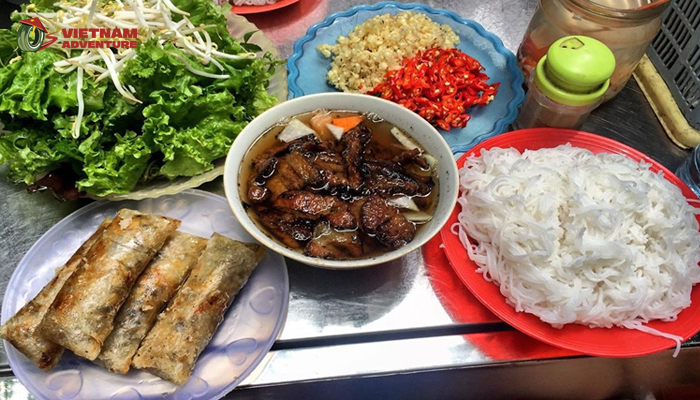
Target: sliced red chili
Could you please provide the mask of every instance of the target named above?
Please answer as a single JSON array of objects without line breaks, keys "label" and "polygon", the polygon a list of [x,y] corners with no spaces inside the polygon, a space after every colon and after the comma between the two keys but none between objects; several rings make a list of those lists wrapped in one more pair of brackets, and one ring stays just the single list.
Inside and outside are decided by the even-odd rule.
[{"label": "sliced red chili", "polygon": [[434,125],[446,130],[453,128],[463,128],[470,118],[467,109],[475,105],[484,106],[492,101],[498,90],[499,83],[487,84],[489,77],[483,72],[484,67],[475,59],[455,48],[448,49],[432,48],[418,53],[415,57],[404,59],[400,69],[388,71],[383,82],[367,93],[393,101],[417,113]]}]

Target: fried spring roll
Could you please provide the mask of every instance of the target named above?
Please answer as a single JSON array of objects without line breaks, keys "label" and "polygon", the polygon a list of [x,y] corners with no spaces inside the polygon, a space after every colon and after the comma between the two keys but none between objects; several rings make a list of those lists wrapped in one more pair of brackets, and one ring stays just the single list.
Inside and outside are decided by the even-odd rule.
[{"label": "fried spring roll", "polygon": [[207,244],[207,239],[180,232],[174,232],[168,239],[161,250],[146,268],[137,281],[127,299],[114,320],[114,328],[104,343],[97,361],[103,365],[112,372],[126,374],[129,370],[133,358],[141,342],[156,321],[156,317],[171,298],[196,263]]},{"label": "fried spring roll", "polygon": [[180,221],[165,217],[140,213],[130,210],[120,210],[102,235],[86,254],[85,260],[68,279],[52,303],[38,328],[38,333],[45,338],[73,351],[77,355],[93,361],[99,354],[103,343],[112,330],[115,316],[131,290],[137,278],[166,240],[180,226]]},{"label": "fried spring roll", "polygon": [[215,233],[208,241],[207,247],[186,281],[176,294],[142,343],[133,361],[133,367],[146,370],[178,385],[183,385],[188,381],[197,359],[212,338],[226,311],[239,291],[243,287],[262,256],[264,249],[258,245],[246,245]]},{"label": "fried spring roll", "polygon": [[64,348],[34,333],[36,329],[61,288],[67,280],[84,260],[85,256],[94,243],[98,241],[106,227],[111,223],[112,219],[107,217],[94,233],[81,246],[65,264],[57,269],[54,276],[31,301],[26,304],[0,328],[0,337],[8,341],[31,361],[44,371],[49,371],[56,365],[63,353]]}]

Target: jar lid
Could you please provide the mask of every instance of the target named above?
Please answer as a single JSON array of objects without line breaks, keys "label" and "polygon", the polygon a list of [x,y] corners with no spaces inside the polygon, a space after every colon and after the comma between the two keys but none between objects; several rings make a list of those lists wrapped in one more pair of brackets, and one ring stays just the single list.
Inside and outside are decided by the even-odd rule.
[{"label": "jar lid", "polygon": [[559,103],[575,106],[585,105],[593,103],[602,97],[609,87],[609,80],[615,68],[615,58],[611,50],[603,43],[595,39],[584,36],[568,36],[558,40],[552,44],[547,53],[538,63],[535,78],[536,85],[546,96]]}]

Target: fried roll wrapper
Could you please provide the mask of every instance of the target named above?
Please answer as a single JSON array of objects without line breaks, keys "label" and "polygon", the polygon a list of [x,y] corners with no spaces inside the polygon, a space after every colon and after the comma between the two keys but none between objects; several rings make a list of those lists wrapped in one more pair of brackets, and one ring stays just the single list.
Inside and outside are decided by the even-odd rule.
[{"label": "fried roll wrapper", "polygon": [[126,299],[138,277],[166,240],[180,226],[180,221],[165,217],[141,213],[124,209],[118,212],[113,221],[105,230],[102,235],[86,254],[85,260],[68,279],[52,303],[38,328],[38,333],[45,338],[73,351],[77,355],[93,361],[99,354],[103,343],[112,330],[115,316]]},{"label": "fried roll wrapper", "polygon": [[146,370],[179,386],[187,382],[194,368],[196,360],[212,338],[218,326],[223,320],[226,311],[257,265],[264,251],[262,246],[244,244],[215,233],[208,241],[207,247],[186,281],[160,316],[152,329],[146,336],[133,360],[133,367]]},{"label": "fried roll wrapper", "polygon": [[158,315],[175,293],[196,263],[208,243],[206,239],[180,232],[174,232],[168,239],[160,251],[150,263],[138,279],[127,299],[119,311],[114,322],[114,328],[104,343],[97,361],[112,372],[124,374],[128,372],[133,358],[141,342],[155,322]]},{"label": "fried roll wrapper", "polygon": [[0,337],[8,341],[31,361],[44,371],[49,371],[56,365],[63,353],[64,348],[36,334],[35,331],[59,291],[67,280],[84,260],[84,258],[93,244],[98,241],[106,227],[112,222],[112,218],[106,218],[94,233],[81,246],[65,264],[57,269],[54,276],[31,301],[26,304],[0,328]]}]

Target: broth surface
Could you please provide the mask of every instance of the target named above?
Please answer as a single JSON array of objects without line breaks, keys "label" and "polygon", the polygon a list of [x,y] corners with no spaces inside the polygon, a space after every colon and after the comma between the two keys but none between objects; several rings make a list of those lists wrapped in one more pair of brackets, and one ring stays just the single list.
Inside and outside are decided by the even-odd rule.
[{"label": "broth surface", "polygon": [[[337,260],[362,259],[380,255],[409,243],[424,224],[431,219],[437,204],[438,183],[432,157],[421,148],[410,150],[399,141],[392,132],[394,125],[373,114],[360,114],[355,112],[318,110],[284,119],[267,130],[251,147],[244,157],[239,174],[239,192],[249,216],[265,234],[279,243],[306,255]],[[340,141],[320,124],[311,121],[328,121],[355,116],[363,116],[363,122],[343,133]],[[293,119],[318,129],[314,133],[286,143],[279,138]]]}]

